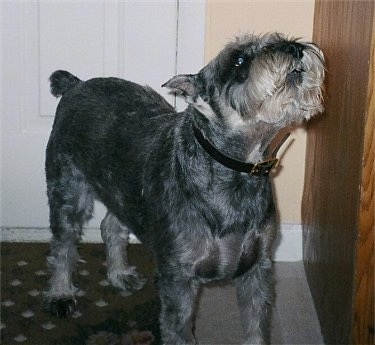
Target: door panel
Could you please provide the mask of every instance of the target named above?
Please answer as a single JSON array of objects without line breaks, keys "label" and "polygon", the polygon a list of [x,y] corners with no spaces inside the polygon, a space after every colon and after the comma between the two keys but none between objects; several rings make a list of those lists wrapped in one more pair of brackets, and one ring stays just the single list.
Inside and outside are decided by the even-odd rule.
[{"label": "door panel", "polygon": [[[48,213],[44,172],[44,152],[52,124],[57,101],[49,92],[49,76],[55,69],[65,69],[83,79],[99,76],[118,76],[152,86],[173,104],[176,100],[159,86],[185,67],[189,73],[194,73],[203,66],[204,10],[204,1],[182,4],[177,1],[124,2],[120,1],[70,2],[5,2],[0,4],[2,23],[1,37],[2,41],[2,81],[1,170],[1,213],[0,226],[11,227],[48,227]],[[97,227],[105,211],[100,206],[90,227]],[[182,26],[194,28],[189,37]],[[190,60],[180,58],[186,54]]]}]

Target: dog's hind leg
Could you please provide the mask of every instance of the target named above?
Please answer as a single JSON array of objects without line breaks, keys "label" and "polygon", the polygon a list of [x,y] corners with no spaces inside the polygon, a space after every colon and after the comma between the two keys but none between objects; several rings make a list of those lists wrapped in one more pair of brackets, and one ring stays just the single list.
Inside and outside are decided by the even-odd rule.
[{"label": "dog's hind leg", "polygon": [[138,273],[135,267],[128,264],[126,249],[128,243],[129,233],[129,229],[121,223],[115,215],[109,212],[107,214],[101,223],[101,232],[102,238],[106,245],[107,271],[108,279],[112,286],[122,289],[122,290],[130,292],[141,289],[145,285],[146,279]]},{"label": "dog's hind leg", "polygon": [[76,289],[73,285],[72,280],[72,273],[79,256],[76,246],[81,237],[83,224],[90,219],[93,209],[93,195],[91,187],[86,183],[83,174],[69,161],[56,159],[55,161],[48,163],[46,167],[47,177],[47,192],[49,201],[50,213],[50,224],[52,233],[51,248],[51,255],[47,258],[52,270],[49,289],[45,292],[45,296],[48,300],[50,307],[50,311],[60,317],[68,316],[73,310],[76,304],[75,295]]}]

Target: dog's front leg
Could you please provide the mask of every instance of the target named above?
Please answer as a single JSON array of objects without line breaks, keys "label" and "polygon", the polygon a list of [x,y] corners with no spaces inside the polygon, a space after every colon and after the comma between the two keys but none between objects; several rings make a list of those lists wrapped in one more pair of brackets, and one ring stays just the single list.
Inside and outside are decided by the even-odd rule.
[{"label": "dog's front leg", "polygon": [[177,277],[168,275],[168,276],[159,275],[159,286],[161,303],[160,326],[164,345],[175,345],[196,344],[195,338],[192,331],[192,315],[198,288],[199,285],[190,280],[184,280]]},{"label": "dog's front leg", "polygon": [[270,329],[272,305],[274,297],[272,263],[270,259],[266,258],[262,258],[247,272],[233,281],[237,289],[237,295],[241,318],[245,334],[245,340],[244,344],[269,344],[270,340]]}]

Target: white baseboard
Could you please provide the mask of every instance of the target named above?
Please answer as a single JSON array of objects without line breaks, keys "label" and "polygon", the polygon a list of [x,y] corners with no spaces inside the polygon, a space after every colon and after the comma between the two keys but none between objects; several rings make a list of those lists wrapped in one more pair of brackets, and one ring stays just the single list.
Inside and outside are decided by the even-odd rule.
[{"label": "white baseboard", "polygon": [[277,241],[278,243],[274,255],[274,261],[281,261],[290,262],[299,261],[303,260],[303,249],[302,228],[302,224],[287,223],[283,223],[280,227],[280,233],[279,237]]},{"label": "white baseboard", "polygon": [[[51,231],[47,228],[15,228],[1,227],[1,236],[0,238],[1,242],[39,242],[43,243],[45,242],[49,242],[51,238]],[[100,232],[100,229],[94,228],[86,228],[82,237],[82,242],[87,243],[103,243]],[[138,239],[134,235],[130,234],[130,243],[140,243]]]},{"label": "white baseboard", "polygon": [[[274,258],[275,261],[285,261],[290,262],[302,260],[302,228],[301,224],[288,224],[281,224],[281,227],[279,242],[275,251]],[[0,238],[1,242],[50,242],[51,234],[48,228],[13,228],[1,227],[1,234]],[[102,241],[99,229],[94,229],[85,229],[82,241],[89,243],[101,243]],[[135,236],[131,235],[130,239],[130,243],[140,243]]]}]

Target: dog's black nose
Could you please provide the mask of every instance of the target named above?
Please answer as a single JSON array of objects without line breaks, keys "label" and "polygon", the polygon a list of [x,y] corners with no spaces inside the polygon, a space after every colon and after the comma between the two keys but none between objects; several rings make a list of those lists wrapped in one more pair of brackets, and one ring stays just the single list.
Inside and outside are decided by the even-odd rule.
[{"label": "dog's black nose", "polygon": [[302,58],[303,54],[303,49],[304,49],[303,45],[296,42],[292,42],[294,43],[289,43],[285,45],[285,52],[292,55],[294,57],[298,59]]}]

